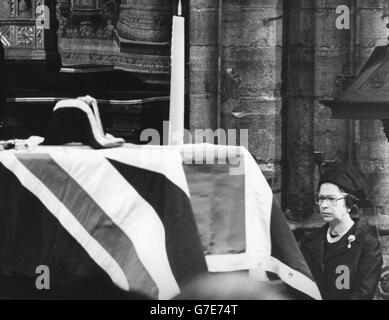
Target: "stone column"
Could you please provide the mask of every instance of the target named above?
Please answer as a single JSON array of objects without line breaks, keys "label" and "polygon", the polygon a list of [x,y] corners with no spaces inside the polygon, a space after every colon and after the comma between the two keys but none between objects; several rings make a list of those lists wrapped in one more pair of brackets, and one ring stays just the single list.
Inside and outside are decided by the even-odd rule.
[{"label": "stone column", "polygon": [[280,197],[281,187],[281,171],[280,167],[281,155],[281,87],[283,24],[283,9],[281,0],[246,0],[223,0],[222,36],[221,40],[222,50],[221,77],[221,127],[227,129],[248,130],[248,144],[249,150],[259,164],[276,195]]},{"label": "stone column", "polygon": [[217,124],[217,110],[218,66],[218,8],[219,0],[190,0],[189,17],[189,73],[188,77],[189,81],[189,99],[190,105],[189,118],[191,130],[209,128],[215,131]]},{"label": "stone column", "polygon": [[[336,8],[341,5],[347,6],[353,12],[353,4],[354,0],[335,0],[330,2],[321,2],[317,4],[316,13],[315,60],[315,131],[315,150],[323,153],[323,163],[327,162],[351,164],[355,161],[355,155],[353,151],[353,120],[342,120],[332,119],[330,109],[317,102],[322,99],[334,99],[338,93],[336,85],[336,77],[340,75],[355,74],[353,63],[354,61],[354,36],[355,32],[354,23],[355,19],[351,16],[350,29],[346,29],[338,30],[336,26],[336,19],[340,16],[336,12]],[[316,189],[319,176],[318,173],[315,177],[315,189]]]},{"label": "stone column", "polygon": [[288,1],[289,22],[288,27],[288,53],[287,57],[288,65],[286,82],[288,88],[286,104],[284,105],[286,118],[286,141],[285,158],[287,162],[286,180],[287,196],[287,208],[300,215],[307,216],[312,213],[314,203],[313,199],[314,151],[314,116],[315,94],[315,1],[306,0]]},{"label": "stone column", "polygon": [[326,162],[351,163],[354,159],[353,147],[352,121],[331,119],[331,110],[319,104],[319,99],[333,99],[336,94],[336,77],[341,74],[351,74],[353,69],[352,63],[354,54],[352,42],[353,38],[352,30],[337,30],[336,25],[337,16],[336,9],[339,5],[347,5],[352,11],[351,0],[315,1],[317,2],[300,0],[289,4],[289,16],[288,42],[288,74],[287,78],[288,88],[286,107],[287,131],[286,159],[288,164],[287,179],[288,194],[287,205],[291,210],[304,216],[310,216],[314,211],[313,197],[317,190],[317,183],[320,175],[319,164],[314,162],[314,151],[321,152],[321,161]]},{"label": "stone column", "polygon": [[[332,6],[320,6],[317,8],[316,21],[317,36],[315,40],[315,49],[316,53],[315,72],[316,83],[315,90],[315,97],[318,99],[333,99],[336,95],[336,77],[341,74],[350,74],[351,70],[350,61],[352,60],[351,41],[351,33],[354,30],[338,30],[336,27],[336,20],[338,16],[335,9],[340,5],[346,5],[350,7],[350,1],[340,0],[330,2]],[[343,162],[346,157],[344,154],[346,151],[344,138],[347,136],[346,121],[342,120],[331,119],[331,114],[330,109],[323,106],[318,106],[315,116],[315,129],[316,142],[315,147],[319,150],[325,152],[325,160],[337,162]]]}]

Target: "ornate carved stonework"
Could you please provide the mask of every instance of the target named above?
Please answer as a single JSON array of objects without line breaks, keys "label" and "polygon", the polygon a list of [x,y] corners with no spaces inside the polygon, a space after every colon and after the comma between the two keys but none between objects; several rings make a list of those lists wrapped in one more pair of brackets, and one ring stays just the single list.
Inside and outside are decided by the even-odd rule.
[{"label": "ornate carved stonework", "polygon": [[[142,79],[153,82],[162,83],[168,83],[170,70],[170,46],[172,11],[172,6],[170,0],[57,0],[55,10],[50,11],[50,27],[45,29],[46,25],[42,23],[41,16],[36,9],[43,4],[50,5],[49,9],[52,9],[53,1],[33,0],[0,0],[0,29],[2,40],[5,44],[6,59],[47,59],[47,54],[56,54],[49,48],[57,48],[63,66],[76,65],[102,65],[122,69],[139,74]],[[57,32],[58,45],[54,43]]]},{"label": "ornate carved stonework", "polygon": [[41,47],[45,46],[44,45],[44,29],[40,28],[36,31],[36,46]]},{"label": "ornate carved stonework", "polygon": [[159,42],[165,42],[170,40],[170,35],[172,16],[172,5],[171,1],[163,0],[142,1],[134,0],[127,0],[122,1],[118,26],[119,35],[123,38],[136,41]]},{"label": "ornate carved stonework", "polygon": [[18,8],[17,13],[17,18],[21,18],[28,19],[34,18],[35,15],[34,11],[35,7],[34,6],[34,2],[31,1],[33,0],[18,0],[17,5]]},{"label": "ornate carved stonework", "polygon": [[117,23],[119,11],[119,0],[111,0],[93,1],[81,0],[77,1],[63,0],[58,2],[57,7],[57,17],[59,24],[58,35],[62,38],[104,39],[113,39]]},{"label": "ornate carved stonework", "polygon": [[11,14],[10,13],[10,2],[7,0],[3,1],[0,1],[0,19],[6,19],[10,18]]},{"label": "ornate carved stonework", "polygon": [[8,25],[3,25],[5,26],[0,26],[0,33],[3,39],[3,42],[11,44],[11,27]]},{"label": "ornate carved stonework", "polygon": [[[49,7],[46,13],[50,11],[52,1],[34,0],[1,0],[0,5],[2,12],[0,16],[0,30],[5,48],[5,55],[6,59],[13,59],[32,60],[30,59],[42,60],[47,59],[48,55],[49,49],[45,47],[45,42],[50,45],[50,41],[45,41],[45,39],[52,41],[50,46],[54,47],[53,39],[48,36],[54,32],[52,25],[39,25],[37,21],[41,21],[41,14],[36,14],[37,9],[44,4]],[[50,21],[50,16],[45,16],[43,21]]]},{"label": "ornate carved stonework", "polygon": [[83,14],[98,13],[101,7],[101,4],[99,0],[71,0],[71,5],[73,13],[74,12],[78,12],[79,14]]},{"label": "ornate carved stonework", "polygon": [[[170,72],[170,48],[171,22],[172,18],[171,11],[171,1],[166,0],[134,1],[138,11],[134,14],[134,10],[128,10],[129,1],[121,0],[103,0],[99,1],[77,0],[59,0],[57,4],[58,33],[58,47],[63,65],[107,65],[146,76],[151,75],[153,82],[168,82],[168,76]],[[144,30],[145,36],[141,38],[142,25],[148,25],[150,30]],[[125,30],[127,27],[133,30],[132,36]],[[117,29],[122,26],[122,33]],[[136,32],[139,36],[135,36]]]},{"label": "ornate carved stonework", "polygon": [[82,21],[80,24],[79,30],[79,34],[80,38],[89,39],[93,37],[94,36],[94,32],[92,22],[90,21]]},{"label": "ornate carved stonework", "polygon": [[10,4],[10,18],[15,18],[16,16],[16,4],[15,0],[9,0]]},{"label": "ornate carved stonework", "polygon": [[367,83],[367,86],[370,88],[374,89],[378,89],[382,88],[385,84],[385,79],[388,74],[388,72],[386,71],[378,71],[378,72],[372,75],[372,77],[370,77]]},{"label": "ornate carved stonework", "polygon": [[17,27],[17,32],[16,45],[25,46],[29,46],[33,45],[34,41],[34,34],[35,32],[34,27]]},{"label": "ornate carved stonework", "polygon": [[70,50],[65,50],[62,54],[62,58],[66,60],[69,65],[76,65],[80,63],[80,61],[87,61],[102,65],[114,65],[121,69],[126,69],[133,72],[140,72],[138,73],[148,72],[151,74],[164,74],[170,65],[170,60],[163,57],[159,58],[152,57],[148,57],[141,54],[128,54],[123,56],[110,54],[104,54],[96,52],[94,53],[78,52],[73,52]]}]

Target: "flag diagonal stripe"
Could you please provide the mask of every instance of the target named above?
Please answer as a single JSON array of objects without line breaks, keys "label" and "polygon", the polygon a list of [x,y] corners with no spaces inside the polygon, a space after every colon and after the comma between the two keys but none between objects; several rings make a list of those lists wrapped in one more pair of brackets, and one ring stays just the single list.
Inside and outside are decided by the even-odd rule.
[{"label": "flag diagonal stripe", "polygon": [[[88,232],[92,236],[101,244],[120,266],[126,275],[130,289],[134,288],[151,297],[158,298],[158,289],[154,281],[150,276],[140,261],[138,257],[131,241],[125,233],[116,225],[84,190],[79,185],[73,178],[69,175],[47,154],[40,154],[39,157],[45,160],[45,167],[42,166],[40,161],[37,161],[37,153],[33,158],[28,154],[17,154],[16,156],[21,163],[46,185],[51,192],[62,202]],[[123,284],[119,284],[123,289]]]},{"label": "flag diagonal stripe", "polygon": [[[83,152],[81,157],[80,153],[67,152],[66,154],[62,153],[50,154],[54,161],[68,173],[94,200],[98,205],[123,232],[131,239],[138,257],[145,268],[158,287],[160,299],[169,299],[177,295],[180,291],[179,287],[171,269],[166,250],[165,241],[165,229],[160,218],[151,205],[141,197],[135,189],[112,165],[105,157],[100,156],[93,152]],[[178,163],[168,164],[176,167]]]},{"label": "flag diagonal stripe", "polygon": [[166,250],[172,271],[178,283],[181,287],[187,282],[191,280],[197,275],[207,271],[207,268],[199,236],[190,201],[185,192],[167,178],[163,174],[128,165],[108,158],[111,163],[137,192],[151,205],[159,216],[164,226],[166,234]]}]

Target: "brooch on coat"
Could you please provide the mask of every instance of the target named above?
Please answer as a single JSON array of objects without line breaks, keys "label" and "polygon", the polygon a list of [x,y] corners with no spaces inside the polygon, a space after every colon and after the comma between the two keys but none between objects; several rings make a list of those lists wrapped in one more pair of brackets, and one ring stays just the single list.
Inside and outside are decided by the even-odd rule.
[{"label": "brooch on coat", "polygon": [[350,235],[348,238],[348,242],[349,242],[347,247],[350,249],[351,247],[351,243],[356,240],[356,237],[354,235]]}]

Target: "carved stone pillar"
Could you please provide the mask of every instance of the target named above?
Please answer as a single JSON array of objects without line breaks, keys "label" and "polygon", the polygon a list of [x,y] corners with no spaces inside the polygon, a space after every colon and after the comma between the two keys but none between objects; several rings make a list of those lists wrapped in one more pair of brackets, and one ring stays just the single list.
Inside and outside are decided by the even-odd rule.
[{"label": "carved stone pillar", "polygon": [[142,0],[122,0],[120,7],[119,21],[117,26],[119,35],[126,39],[135,41],[158,42],[165,42],[170,41],[171,34],[172,12],[172,0],[150,0],[146,1]]}]

